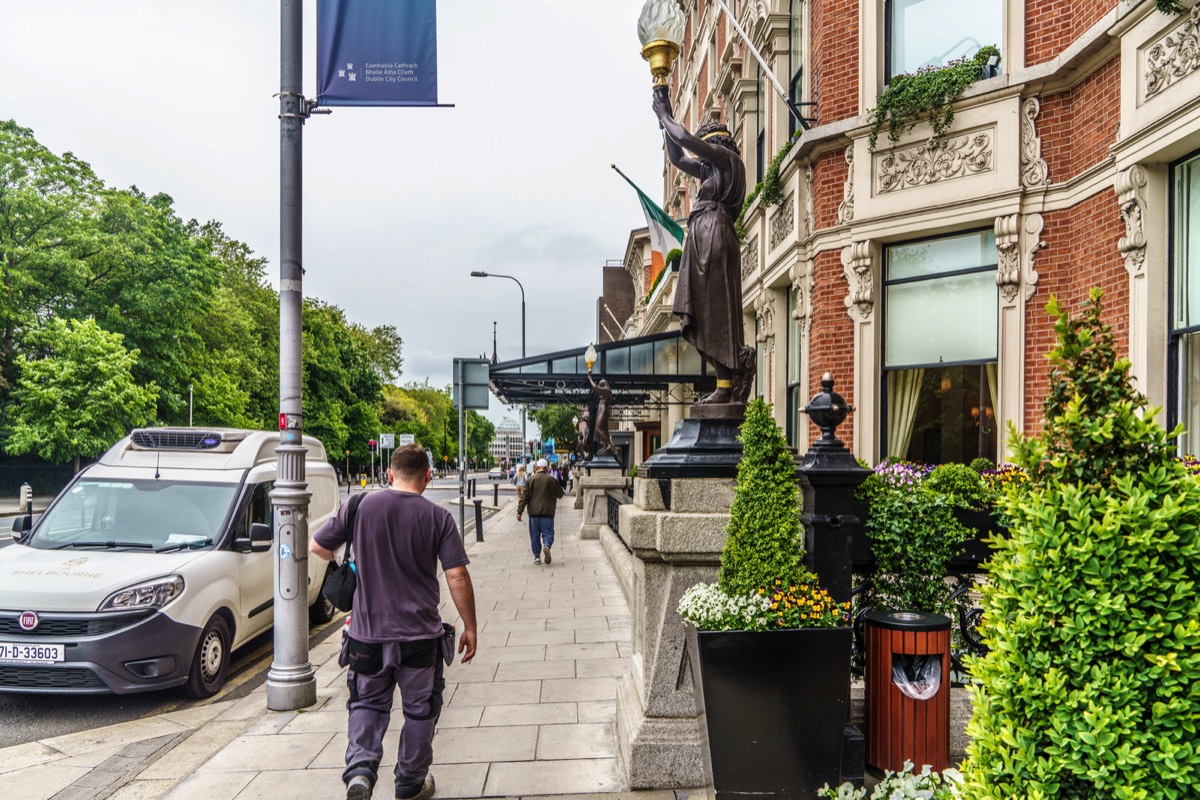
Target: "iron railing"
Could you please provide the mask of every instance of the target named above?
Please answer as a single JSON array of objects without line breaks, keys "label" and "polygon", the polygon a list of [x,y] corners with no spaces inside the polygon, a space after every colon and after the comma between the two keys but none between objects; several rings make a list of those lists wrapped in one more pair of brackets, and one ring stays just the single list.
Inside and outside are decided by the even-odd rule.
[{"label": "iron railing", "polygon": [[619,526],[619,514],[621,506],[631,503],[632,499],[623,492],[609,490],[605,492],[607,504],[607,525],[628,552],[633,552],[621,534]]}]

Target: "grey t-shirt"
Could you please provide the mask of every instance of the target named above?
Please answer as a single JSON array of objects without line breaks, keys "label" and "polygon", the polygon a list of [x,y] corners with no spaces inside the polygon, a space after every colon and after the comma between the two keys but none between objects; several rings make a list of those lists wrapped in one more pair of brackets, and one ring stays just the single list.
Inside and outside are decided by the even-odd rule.
[{"label": "grey t-shirt", "polygon": [[[452,516],[448,510],[414,493],[390,489],[369,494],[361,501],[357,514],[352,550],[358,577],[349,632],[357,640],[371,642],[410,641],[433,638],[442,634],[441,620],[438,610],[440,597],[437,569],[439,560],[443,570],[466,565],[469,561]],[[329,551],[345,544],[348,504],[343,504],[339,512],[314,534],[314,540]]]}]

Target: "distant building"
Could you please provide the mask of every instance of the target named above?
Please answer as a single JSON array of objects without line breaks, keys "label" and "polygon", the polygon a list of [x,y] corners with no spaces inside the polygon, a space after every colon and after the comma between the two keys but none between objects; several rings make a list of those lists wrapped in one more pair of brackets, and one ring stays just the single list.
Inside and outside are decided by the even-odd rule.
[{"label": "distant building", "polygon": [[490,451],[493,458],[497,464],[507,463],[512,464],[519,460],[523,452],[523,441],[520,423],[506,417],[496,428]]}]

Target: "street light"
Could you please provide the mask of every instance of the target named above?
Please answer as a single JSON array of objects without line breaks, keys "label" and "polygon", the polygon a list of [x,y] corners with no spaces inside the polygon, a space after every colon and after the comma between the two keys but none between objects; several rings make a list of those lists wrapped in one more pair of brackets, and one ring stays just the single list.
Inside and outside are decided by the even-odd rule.
[{"label": "street light", "polygon": [[[517,283],[521,293],[521,337],[522,345],[521,354],[522,358],[526,358],[526,329],[525,296],[523,286],[519,280],[513,276],[484,272],[479,270],[470,272],[470,276],[479,278],[498,277],[510,279]],[[521,410],[521,416],[522,434],[523,440],[528,441],[526,429],[526,407],[522,403]]]}]

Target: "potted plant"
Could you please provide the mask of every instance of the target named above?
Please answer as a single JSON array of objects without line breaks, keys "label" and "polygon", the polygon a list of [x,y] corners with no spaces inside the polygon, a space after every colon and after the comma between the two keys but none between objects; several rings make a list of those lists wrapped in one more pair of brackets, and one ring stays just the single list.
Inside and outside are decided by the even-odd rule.
[{"label": "potted plant", "polygon": [[740,437],[744,449],[717,583],[694,585],[682,596],[678,609],[687,627],[689,662],[707,749],[706,768],[717,798],[754,794],[760,797],[817,798],[820,785],[840,780],[843,735],[848,709],[851,642],[846,605],[835,603],[804,567],[795,463],[768,406],[758,398],[749,405]]},{"label": "potted plant", "polygon": [[957,800],[962,794],[963,776],[951,767],[938,773],[926,765],[917,773],[911,761],[906,761],[899,772],[886,771],[884,779],[874,787],[869,797],[865,788],[856,788],[847,782],[836,788],[823,787],[820,796],[828,800],[891,800],[895,798],[922,798],[926,800]]}]

